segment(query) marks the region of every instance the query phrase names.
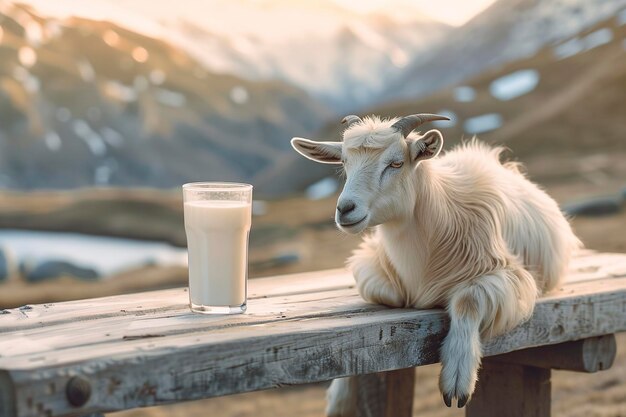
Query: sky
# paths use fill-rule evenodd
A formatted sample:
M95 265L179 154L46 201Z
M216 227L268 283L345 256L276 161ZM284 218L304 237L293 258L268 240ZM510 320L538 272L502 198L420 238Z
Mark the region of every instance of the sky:
M373 11L396 6L394 5L409 6L420 11L429 17L454 26L459 26L466 22L474 16L496 1L494 0L333 0L338 4L355 10L368 11Z
M273 6L277 8L300 1L304 3L315 4L313 0L240 0L236 1L216 0L178 0L176 8L172 9L170 1L161 2L150 0L84 0L77 2L73 0L19 0L23 2L32 4L38 9L50 12L54 15L71 14L75 13L80 15L101 14L108 15L111 10L121 10L125 9L136 12L145 11L148 15L173 17L180 16L201 14L207 19L211 19L213 13L204 13L207 7L211 9L220 9L228 7L245 7L246 3L253 5ZM331 2L357 13L385 12L400 18L404 16L407 20L418 13L454 26L460 26L490 5L496 0L331 0Z

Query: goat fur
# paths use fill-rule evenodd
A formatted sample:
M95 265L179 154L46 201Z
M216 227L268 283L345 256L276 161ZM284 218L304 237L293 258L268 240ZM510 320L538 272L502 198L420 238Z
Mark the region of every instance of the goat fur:
M500 162L501 148L494 148L473 139L440 157L424 160L414 165L396 186L404 187L400 213L407 213L399 218L377 225L348 260L348 266L355 278L360 295L367 301L394 307L432 308L441 306L446 308L450 316L450 329L441 348L442 368L439 385L447 406L456 397L460 408L470 398L475 386L484 342L517 326L531 315L538 296L559 286L566 272L571 255L581 244L554 200L521 172L518 164ZM353 125L344 132L343 152L357 147L367 154L367 148L384 148L396 140L419 141L421 137L415 133L404 139L393 135L389 128L396 119L365 118L363 122ZM349 378L334 380L329 390L327 414L346 416L354 414L354 385Z

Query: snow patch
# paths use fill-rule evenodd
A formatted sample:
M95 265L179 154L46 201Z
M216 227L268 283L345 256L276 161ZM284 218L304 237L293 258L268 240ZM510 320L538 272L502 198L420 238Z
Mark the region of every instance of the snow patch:
M305 193L307 198L311 200L316 200L326 198L331 196L338 190L339 184L336 178L331 177L327 177L313 184L306 188Z
M34 49L28 46L24 46L19 49L18 54L18 59L21 64L25 67L30 68L36 63L37 59L37 55Z
M268 210L268 204L266 201L260 200L253 200L252 205L252 215L255 216L261 216L267 214Z
M241 86L237 86L233 88L232 88L230 92L230 97L233 102L237 104L245 104L249 99L249 94L246 88L245 88Z
M183 94L173 91L164 89L160 89L155 92L157 101L162 104L172 107L180 107L184 106L186 102L186 98Z
M439 128L445 128L452 127L456 125L458 121L457 114L450 110L444 109L436 112L436 114L448 117L450 121L442 120L432 122L433 126Z
M77 60L77 66L82 80L86 82L93 82L95 79L95 72L93 67L88 60L84 59Z
M52 131L48 131L45 135L44 140L46 145L49 150L55 152L59 150L62 144L61 138L59 136L56 132Z
M91 129L88 123L80 119L78 119L73 122L72 127L74 132L78 137L82 138L94 156L103 156L106 152L106 146L102 138L98 133Z
M24 86L26 90L30 93L37 93L40 89L40 84L41 86L40 80L36 77L31 75L31 76L26 79L24 83Z
M104 93L110 97L117 100L124 102L131 102L137 100L137 92L131 87L123 84L117 81L110 80L105 82L104 87Z
M391 62L395 67L400 68L404 68L408 64L410 59L409 55L405 51L398 47L394 47L389 54Z
M20 81L25 90L30 93L35 93L39 91L40 87L40 81L37 77L33 75L26 69L22 67L15 67L13 71L13 76L16 80Z
M581 52L585 49L585 45L581 40L577 38L573 38L559 45L554 48L554 55L559 59L564 59L577 54Z
M625 25L626 23L626 9L622 9L617 15L617 20L619 25Z
M166 78L165 72L159 69L155 69L150 72L149 77L150 82L156 85L162 85Z
M101 165L96 168L94 174L94 183L97 185L104 185L108 184L111 174L111 169L109 166L105 165Z
M135 47L132 51L131 55L132 55L133 59L140 63L144 63L148 60L149 56L148 52L145 48L141 47Z
M501 77L493 81L489 88L491 95L500 100L505 101L513 99L526 94L534 90L538 85L540 78L538 71L533 69L528 69L524 70L520 70Z
M75 264L95 268L101 275L108 275L139 266L151 262L160 265L186 265L187 251L162 242L153 242L130 239L116 238L57 232L26 231L7 229L0 231L0 244L10 249L21 262L28 259L38 262L55 259L64 260Z
M606 44L613 40L613 32L608 28L601 28L581 38L575 37L555 47L553 52L558 59L563 59L577 54Z
M41 43L43 38L43 33L42 26L34 20L28 20L24 25L26 41L28 44L34 47L38 47Z
M62 25L60 24L58 20L54 19L48 19L45 24L44 29L46 36L47 40L55 39L62 35L63 31Z
M124 137L120 133L113 129L109 127L106 126L100 129L100 131L105 142L111 146L117 148L124 146Z
M103 41L108 45L111 47L116 47L119 43L120 38L118 34L115 31L111 30L107 30L103 35Z
M613 38L613 32L608 28L602 28L591 33L585 36L583 40L585 45L586 50L589 50L611 42Z
M464 129L466 133L473 134L478 134L494 130L502 126L503 124L503 120L501 115L496 113L489 113L486 114L467 119L464 123Z
M454 88L453 93L455 101L460 102L473 102L476 96L476 92L474 88L467 86L461 86Z

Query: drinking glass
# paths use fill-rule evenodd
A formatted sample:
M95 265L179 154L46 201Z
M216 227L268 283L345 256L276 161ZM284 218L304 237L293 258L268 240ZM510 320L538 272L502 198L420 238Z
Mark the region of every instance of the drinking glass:
M245 312L247 300L248 246L249 233L251 225L252 185L238 183L216 182L200 182L183 184L184 220L187 238L189 271L189 287L190 307L192 311L207 314L235 314Z

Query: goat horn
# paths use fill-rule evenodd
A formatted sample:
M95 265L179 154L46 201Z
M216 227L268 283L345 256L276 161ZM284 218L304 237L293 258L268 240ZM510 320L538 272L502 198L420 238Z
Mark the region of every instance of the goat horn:
M392 127L400 131L405 138L414 130L422 124L427 122L439 120L450 120L448 117L434 114L415 114L413 115L405 116L393 124Z
M349 127L354 123L362 122L362 120L359 116L353 115L349 115L345 117L344 117L341 122L343 124L348 123L348 127Z

